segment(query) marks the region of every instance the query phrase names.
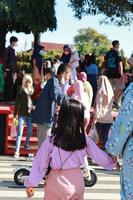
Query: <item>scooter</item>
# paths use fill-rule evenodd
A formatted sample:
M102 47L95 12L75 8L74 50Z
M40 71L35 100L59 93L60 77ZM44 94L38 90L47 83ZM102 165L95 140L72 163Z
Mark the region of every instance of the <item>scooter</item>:
M89 166L89 172L88 170L86 174L86 171L83 169L81 169L83 174L84 181L85 185L85 187L92 187L96 184L97 180L97 176L96 173L95 173L93 168Z
M27 167L23 166L18 168L17 168L14 173L14 180L17 185L23 186L24 184L25 179L28 175L29 177L30 171L30 167Z
M14 173L14 180L17 185L23 186L24 184L25 179L28 175L29 177L31 167L27 167L24 166L17 168ZM84 168L82 167L81 166L81 171L82 171L85 184L85 187L91 187L95 185L97 181L97 177L96 173L95 173L93 168L89 165L89 171L86 172ZM50 171L49 167L48 170L46 174L47 176ZM45 177L44 180L45 182Z

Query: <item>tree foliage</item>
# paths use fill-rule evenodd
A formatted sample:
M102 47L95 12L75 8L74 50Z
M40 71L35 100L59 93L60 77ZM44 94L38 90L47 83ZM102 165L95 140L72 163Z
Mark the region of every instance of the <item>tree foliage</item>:
M78 33L74 38L75 45L76 45L79 52L83 54L91 53L95 53L97 55L105 54L110 48L111 47L111 43L109 39L106 37L108 36L98 33L95 29L89 28L84 29L86 28L82 29L81 28L78 32Z
M42 0L1 0L0 3L0 35L1 39L0 44L0 56L3 56L4 52L5 42L5 37L7 32L10 31L23 32L28 33L33 32L33 33L35 37L35 41L39 40L39 34L37 33L43 32L48 30L52 31L52 30L56 29L56 25L55 6L55 0L48 0L50 1Z
M123 25L128 25L132 23L133 19L133 0L93 0L69 0L69 5L73 10L75 12L75 16L80 19L84 15L94 15L103 14L105 15L105 19L101 22L107 23L111 23L109 22L116 24L120 26Z
M7 31L22 31L27 33L31 31L34 32L43 32L49 29L50 30L56 29L56 25L55 8L55 0L51 0L47 1L43 0L17 0L4 0L0 1L0 27L4 27Z

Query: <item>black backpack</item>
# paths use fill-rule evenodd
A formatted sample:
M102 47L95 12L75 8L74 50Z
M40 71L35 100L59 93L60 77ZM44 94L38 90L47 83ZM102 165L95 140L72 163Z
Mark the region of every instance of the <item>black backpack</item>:
M118 52L115 50L111 50L106 54L105 58L105 62L106 74L108 78L120 78L121 76L119 70L119 62L121 61L121 57L119 56L119 52Z

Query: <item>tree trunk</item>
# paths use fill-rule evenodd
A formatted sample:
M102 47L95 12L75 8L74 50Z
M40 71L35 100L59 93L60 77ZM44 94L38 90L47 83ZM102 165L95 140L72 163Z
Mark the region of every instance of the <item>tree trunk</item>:
M6 37L7 31L6 31L0 27L0 63L4 63L4 57L5 47Z
M35 32L34 35L34 50L39 44L40 46L40 32Z

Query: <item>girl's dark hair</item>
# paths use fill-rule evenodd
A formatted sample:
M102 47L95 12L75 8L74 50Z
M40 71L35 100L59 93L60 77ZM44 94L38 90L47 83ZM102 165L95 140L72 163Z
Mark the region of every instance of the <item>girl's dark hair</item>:
M86 141L84 129L84 108L82 104L75 100L71 99L72 100L66 100L62 103L58 118L58 122L57 127L58 128L54 129L52 137L53 141L53 144L58 147L67 151L73 151L77 150L84 149L86 145Z

